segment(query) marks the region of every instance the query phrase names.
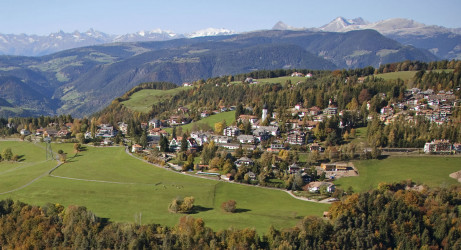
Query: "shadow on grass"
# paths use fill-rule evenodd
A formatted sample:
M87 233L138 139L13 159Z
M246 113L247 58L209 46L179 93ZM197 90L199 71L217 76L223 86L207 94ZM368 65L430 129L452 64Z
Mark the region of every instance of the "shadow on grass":
M250 209L240 208L235 208L237 209L233 212L236 213L241 213L250 212L251 210Z
M17 162L21 162L25 161L25 160L24 156L26 155L18 155L17 158Z
M379 155L377 159L379 160L383 160L388 158L390 156L388 155L380 155L380 157Z
M213 209L214 208L209 208L198 205L194 205L193 211L192 211L188 214L196 214L200 212L205 212Z
M73 156L66 159L66 162L75 162L78 160L75 158L79 157L84 156L77 153L76 152L74 156L73 154Z

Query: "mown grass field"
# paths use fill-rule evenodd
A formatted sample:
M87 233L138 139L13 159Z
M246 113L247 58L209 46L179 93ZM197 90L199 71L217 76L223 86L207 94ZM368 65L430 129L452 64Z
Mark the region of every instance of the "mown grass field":
M395 80L400 78L402 80L411 80L415 75L417 71L400 71L398 72L394 72L379 74L375 75L375 77L383 78L385 80ZM443 69L441 70L433 70L433 72L438 72L436 73L445 72L451 72L454 70L452 69Z
M449 174L461 170L461 158L457 157L429 156L410 157L392 156L386 159L379 160L356 161L354 163L359 173L359 177L347 177L336 180L335 184L346 190L350 185L356 191L366 191L377 187L379 183L384 182L390 183L410 179L418 183L422 183L434 187L446 185L459 184L455 179L449 177Z
M11 148L14 155L18 155L20 158L20 162L10 162L4 161L0 162L0 193L7 192L21 187L32 181L36 178L46 173L56 165L56 162L51 160L47 161L44 145L40 144L36 145L31 143L12 141L2 141L0 144L0 154L6 148Z
M272 224L277 228L293 227L301 217L308 215L320 215L328 209L328 205L301 201L291 197L283 191L266 189L192 177L152 166L128 155L120 147L102 148L89 147L74 157L72 144L53 144L54 151L61 149L68 153L68 162L53 172L54 177L46 175L24 188L14 192L0 195L1 199L9 198L33 204L59 203L67 206L72 204L85 206L100 216L119 222L139 222L140 216L143 223L156 223L173 226L182 215L168 213L167 207L171 200L178 197L194 196L199 210L191 216L203 218L206 224L214 229L222 229L231 227L242 228L254 228L259 232L266 232ZM0 191L4 192L11 189L11 184L7 179L13 179L18 182L14 187L20 186L29 179L33 179L52 168L57 163L49 160L44 167L40 165L45 157L44 149L27 142L0 142L0 150L8 145L13 149L13 153L23 152L25 161L21 163L0 163L2 172L22 164L39 162L28 171L14 170L9 172L6 179L0 173ZM220 208L221 203L232 198L237 201L238 213L230 214L222 212Z
M417 71L398 71L400 72L395 72L379 74L375 75L376 78L381 78L385 80L396 80L400 78L402 80L409 80L413 78Z
M292 84L294 84L301 81L302 82L303 82L308 78L303 77L299 77L283 76L284 77L269 78L253 79L259 84L272 84L276 83L285 84L288 80L291 81ZM237 84L242 82L241 81L234 81L233 84Z
M180 87L168 90L145 89L137 92L130 96L130 99L121 103L128 108L140 112L149 112L154 104L167 99L176 94L186 89L192 87Z
M193 122L185 125L179 126L176 127L181 127L184 132L188 130L191 131L194 126L197 126L201 124L205 124L209 125L213 130L214 128L214 124L222 121L225 120L227 125L228 125L232 124L235 120L235 111L230 111L226 112L222 112L202 119L196 122ZM170 133L172 132L172 128L167 128L166 131Z
M359 143L366 142L367 140L367 127L359 127L361 128L356 128L356 136L352 140L353 143Z

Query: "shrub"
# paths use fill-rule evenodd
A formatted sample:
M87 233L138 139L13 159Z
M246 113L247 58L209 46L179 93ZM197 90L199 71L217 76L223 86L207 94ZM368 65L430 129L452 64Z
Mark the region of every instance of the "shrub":
M236 210L236 201L234 200L229 200L227 201L222 203L221 207L225 212L234 213Z
M186 197L183 199L176 198L169 204L168 209L170 212L175 213L190 213L193 211L195 198L191 196L190 197Z

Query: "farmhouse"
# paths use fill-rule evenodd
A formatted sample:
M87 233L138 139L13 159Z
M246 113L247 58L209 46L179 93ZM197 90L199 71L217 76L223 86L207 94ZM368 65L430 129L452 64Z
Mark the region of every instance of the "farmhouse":
M58 131L54 129L47 129L43 132L43 136L46 137L55 137L57 135Z
M169 144L169 147L170 151L174 152L175 151L179 151L179 150L181 146L181 141L182 137L177 137L179 138L172 138L172 139Z
M133 153L142 151L143 149L143 147L142 146L138 144L134 144L132 147L132 151Z
M278 136L279 134L279 128L276 126L258 126L257 129L255 129L253 133L255 136L258 135L264 134L268 134L272 136Z
M323 163L322 162L321 167L324 171L347 171L348 167L348 164L346 163Z
M291 77L304 77L304 74L299 72L293 72L291 75Z
M255 143L255 137L252 135L239 135L237 138L237 139L240 143L247 144L251 144Z
M234 143L217 143L217 146L225 148L231 150L235 150L239 148L239 147L243 147L241 148L244 149L251 151L255 149L255 146L253 145L244 144Z
M254 124L259 120L257 116L249 115L240 115L238 119L238 121L243 123L244 122L249 122L253 125Z
M150 120L149 121L148 123L149 127L156 128L160 128L161 124L161 121L158 119L154 118Z
M319 151L321 152L323 150L321 146L317 143L314 143L309 146L309 150L312 152L313 151Z
M304 145L306 137L306 135L305 133L300 131L295 130L290 132L289 132L287 136L287 143L293 145Z
M68 130L61 130L57 132L56 136L62 138L69 138L71 134Z
M289 166L288 172L291 174L299 173L298 172L302 169L295 163L293 163L293 164Z
M213 136L212 138L214 142L219 143L228 143L230 140L228 136Z
M240 158L234 162L237 167L239 167L243 165L249 166L254 164L254 161L247 157L242 157Z
M123 122L119 122L118 125L119 130L123 133L121 134L126 134L128 129L128 124L127 124Z
M313 193L317 193L320 192L324 187L325 189L325 191L329 193L333 193L335 190L335 186L333 183L329 182L311 182L305 186L305 189L308 189L306 190Z
M250 180L256 180L256 174L250 171L251 172L249 172L246 174L244 175L247 175Z
M447 140L434 140L431 142L429 142L425 144L424 148L424 152L427 153L450 153L452 150L452 144Z
M223 131L223 135L225 136L234 137L239 135L240 131L238 128L239 127L233 126L228 126L230 127L226 127Z
M285 146L283 144L277 143L272 143L268 149L266 150L269 151L274 152L278 152L283 149L285 149Z

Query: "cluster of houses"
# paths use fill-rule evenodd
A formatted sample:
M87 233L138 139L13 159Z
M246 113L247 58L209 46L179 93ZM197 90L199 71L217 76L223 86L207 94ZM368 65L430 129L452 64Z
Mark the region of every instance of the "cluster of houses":
M60 127L57 123L50 123L46 128L42 128L36 129L34 134L37 136L41 136L45 137L56 138L66 139L70 138L71 134L71 129L73 125L72 123L67 123ZM25 136L31 135L33 133L27 129L21 129L20 131L20 135Z
M446 91L441 90L436 93L434 90L430 89L423 91L417 88L407 89L405 93L404 98L401 102L391 104L385 107L380 110L380 119L386 123L384 124L391 124L398 116L403 116L408 120L414 119L414 117L408 115L408 111L413 111L416 117L420 116L434 123L441 124L448 122L455 106L460 104L460 100L457 100L452 90ZM367 118L372 119L371 115Z

